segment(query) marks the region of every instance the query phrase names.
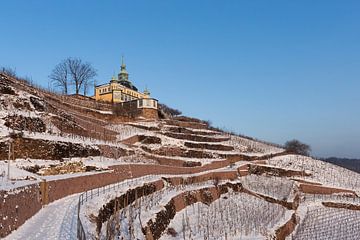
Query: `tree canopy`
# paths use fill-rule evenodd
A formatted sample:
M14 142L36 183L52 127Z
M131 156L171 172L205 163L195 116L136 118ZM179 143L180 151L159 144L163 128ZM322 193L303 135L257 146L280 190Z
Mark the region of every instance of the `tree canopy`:
M292 152L293 153L302 155L309 156L311 151L311 147L308 145L299 141L299 140L294 139L294 140L287 141L285 144L285 148L288 152Z

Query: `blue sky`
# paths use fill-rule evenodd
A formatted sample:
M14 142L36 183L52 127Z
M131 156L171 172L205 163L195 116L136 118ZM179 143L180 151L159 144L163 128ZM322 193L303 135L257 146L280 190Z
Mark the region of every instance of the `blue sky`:
M167 1L114 0L102 1L49 1L1 0L1 10L0 65L16 68L18 75L31 76L33 80L44 86L48 85L48 76L55 64L67 57L79 57L92 63L98 71L97 83L107 82L114 72L119 72L121 57L124 53L131 80L142 90L147 85L154 98L181 110L184 114L211 121L214 125L258 138L282 144L287 140L295 138L311 145L315 156L360 157L360 1L307 0L301 1L234 0L220 1L181 0Z

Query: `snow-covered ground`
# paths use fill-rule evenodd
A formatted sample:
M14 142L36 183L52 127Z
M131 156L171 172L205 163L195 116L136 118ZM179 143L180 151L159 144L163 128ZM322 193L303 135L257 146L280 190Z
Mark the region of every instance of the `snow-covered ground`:
M200 142L164 136L170 129L175 127L164 121L142 121L120 124L110 124L105 127L118 133L116 141L103 141L71 134L61 133L51 121L52 117L59 116L52 113L37 111L30 98L37 98L41 106L42 100L31 94L11 87L17 95L0 95L0 142L7 141L8 136L12 130L5 126L4 118L19 116L29 118L39 118L46 124L46 131L42 133L38 132L21 131L26 138L76 143L96 148L96 145L106 145L136 151L135 155L116 159L96 157L65 159L65 162L80 162L86 166L94 166L99 169L107 169L111 166L128 163L156 163L146 157L162 157L178 160L200 162L204 164L221 160L219 154L242 154L252 156L281 153L284 149L253 140L208 129L184 128L193 135L221 139L221 142L203 142L207 144L232 146L234 150L224 151L190 148L185 146L185 142L196 143ZM176 215L163 235L162 239L232 239L268 239L280 225L286 222L293 212L277 204L272 204L248 194L229 192L208 206L201 203L190 205ZM336 194L328 195L300 194L301 200L300 208L296 212L302 219L294 234L294 239L360 239L360 211L327 208L321 205L321 201L328 201L360 205L360 198ZM78 193L56 201L43 207L39 212L5 239L76 239ZM120 233L118 237L130 238L129 226L132 225L133 236L143 240L142 228L161 211L171 198L183 192L213 186L216 181L208 181L196 184L173 187L169 186L153 194L144 197L119 212L103 225L101 239L106 236L106 225L113 222L119 227ZM306 171L312 175L298 178L323 184L327 186L351 189L360 194L360 174L345 169L331 164L305 157L294 155L271 158L268 163L277 167ZM49 176L38 176L23 169L34 166L45 167L64 164L60 161L37 159L18 159L10 163L10 177L8 177L8 163L0 160L0 190L16 193L18 187L43 181L75 177L99 173L97 172L83 172ZM95 236L95 224L90 216L96 216L103 205L132 188L169 176L159 175L130 180L90 191L97 194L86 199L81 207L80 216L86 232L91 236ZM242 182L245 187L255 192L279 199L293 200L297 184L287 178L250 175L233 182ZM181 148L187 150L198 150L212 154L215 158L168 157L143 152L142 145L154 149L166 147ZM128 146L119 142L135 135L155 136L161 140L161 144L149 144L137 143L133 146ZM103 119L93 119L69 108L69 116L78 121L88 123L91 127L94 120L101 128L109 123ZM231 171L248 162L236 162L232 168L227 167L211 171ZM49 100L50 103L66 112L59 102ZM179 175L185 178L210 172L210 171L195 174ZM89 109L104 114L113 114L109 111ZM140 127L153 128L154 132ZM205 132L212 135L201 135Z
M73 240L77 239L77 216L78 194L73 194L75 195L68 196L62 199L56 201L42 208L38 213L28 220L21 226L16 230L6 237L5 240L21 240L25 239L30 240L53 240L57 239L66 240Z
M223 144L232 146L237 150L242 153L249 155L258 155L256 156L267 154L273 154L281 152L285 151L284 150L284 149L272 146L267 144L252 140L237 136L232 135L228 135L229 138L230 136L230 140L223 142Z
M179 160L187 162L197 162L201 164L202 165L208 164L212 162L221 161L227 160L224 158L191 158L175 156L169 156L159 155L151 153L144 152L145 154L151 158L151 157L162 158L177 160Z
M149 121L141 121L133 122L130 124L128 125L140 126L144 127L148 127L159 128L161 124L161 122L159 121L147 120Z
M328 195L322 194L306 194L302 193L300 194L301 198L301 201L304 202L310 203L321 202L326 202L343 203L356 205L360 206L360 197L350 196L343 193L335 194L326 194Z
M7 191L20 187L36 183L40 181L41 179L37 175L21 169L15 166L14 163L10 162L10 175L9 177L8 170L8 161L0 161L0 190L4 190Z
M111 124L105 127L109 129L118 133L117 138L118 141L121 141L136 135L145 135L152 136L155 134L151 131L139 128L124 124Z
M252 191L278 199L283 200L292 201L294 197L295 189L294 182L290 180L284 178L269 176L253 175L249 175L240 179L244 187Z
M292 211L288 211L283 207L279 205L269 203L253 196L243 193L228 192L208 206L202 203L197 203L187 207L178 213L170 223L167 230L161 237L162 240L188 239L260 239L266 239L271 234L268 230L274 228L281 219L288 218L288 212L292 214ZM166 233L176 232L176 237ZM168 230L173 229L174 231Z
M343 188L355 190L359 196L360 194L360 174L335 165L333 164L318 160L308 157L297 155L288 155L271 158L268 162L270 164L278 167L310 172L312 176L308 176L300 177L305 180L319 182L326 186Z
M324 207L318 204L306 206L305 214L302 220L301 225L297 227L296 232L292 234L292 239L299 240L307 239L308 240L322 240L337 239L356 240L360 239L360 211L354 211L345 209L331 208Z
M119 223L122 229L128 229L131 224L133 228L132 234L135 239L146 239L142 232L141 228L146 226L147 223L151 218L154 222L157 213L165 209L164 206L174 197L184 192L196 190L214 186L214 182L212 181L203 182L189 185L178 186L174 187L168 187L154 193L148 196L143 197L138 201L131 205L125 208L112 218L111 221L107 221L104 225L101 232L100 239L106 239L106 225L109 224ZM130 233L126 231L120 231L116 234L118 239L124 238L126 239L130 239Z
M97 174L107 172L112 170L108 170L108 166L121 164L125 164L126 161L106 159L103 163L100 159L98 160L90 160L89 158L85 158L85 160L79 158L77 159L73 159L63 162L52 160L30 159L17 159L13 161L10 161L10 177L8 177L8 161L0 161L0 190L8 191L24 186L37 183L44 180L49 181L83 176ZM43 176L38 174L32 173L28 171L24 170L28 167L32 167L37 166L46 168L52 166L61 166L67 163L77 162L78 161L82 161L87 166L94 166L99 168L99 171L77 172L73 172Z
M114 184L109 185L104 188L98 188L88 192L88 195L84 194L85 197L80 209L80 217L87 237L92 238L96 236L96 224L92 220L92 216L97 216L102 206L107 203L111 200L125 193L129 189L138 187L150 182L162 179L160 176L152 175L148 176L141 177L139 178L126 180L122 182Z
M89 157L79 159L87 166L94 166L100 168L106 169L110 166L125 164L131 164L129 163L136 164L142 164L140 163L149 164L156 164L156 161L150 159L143 156L136 155L133 155L129 156L124 156L117 159L103 157L101 156Z

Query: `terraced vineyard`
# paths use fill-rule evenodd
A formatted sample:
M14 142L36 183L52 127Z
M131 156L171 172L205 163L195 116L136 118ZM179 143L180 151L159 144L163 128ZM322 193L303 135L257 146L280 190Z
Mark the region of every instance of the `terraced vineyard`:
M2 175L0 194L3 200L0 204L0 236L11 239L237 239L359 239L360 187L360 175L337 166L307 157L287 153L280 147L245 137L236 136L213 128L203 121L186 117L150 120L138 119L119 119L112 115L111 106L73 97L61 96L38 89L5 75L1 75L0 90L2 94L0 98L0 164ZM12 161L8 164L9 148ZM8 166L11 171L10 176L6 175Z

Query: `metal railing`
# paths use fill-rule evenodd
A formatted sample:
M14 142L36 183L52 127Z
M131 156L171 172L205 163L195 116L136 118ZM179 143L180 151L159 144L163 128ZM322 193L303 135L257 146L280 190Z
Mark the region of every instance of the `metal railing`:
M126 184L130 187L139 185L137 183L141 180L148 180L152 179L155 175L148 175L138 178L128 179L112 184L106 185L102 187L88 190L84 192L79 195L78 203L77 222L77 238L80 240L86 240L86 233L80 218L80 214L81 206L90 199L90 200L97 196L100 196L100 194L103 194L112 190L115 190Z

